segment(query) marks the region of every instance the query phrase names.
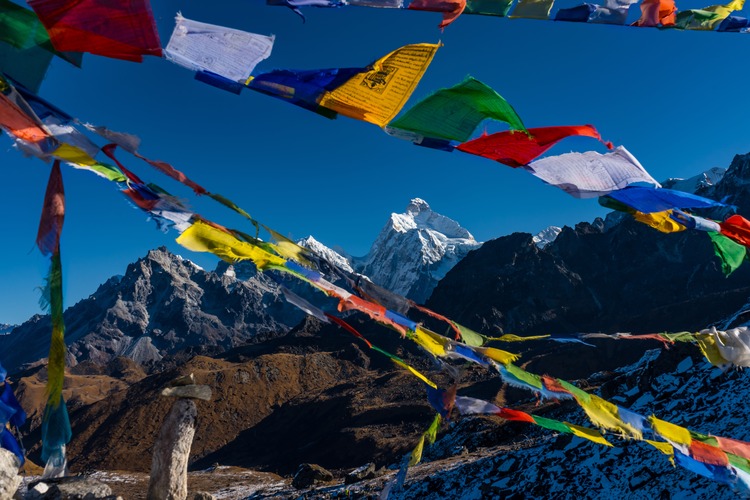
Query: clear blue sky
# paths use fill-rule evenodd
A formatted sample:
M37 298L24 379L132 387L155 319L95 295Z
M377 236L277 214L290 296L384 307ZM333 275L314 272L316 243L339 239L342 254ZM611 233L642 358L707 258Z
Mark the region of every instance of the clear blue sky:
M413 196L427 200L434 209L457 220L482 241L517 231L536 232L550 225L571 225L606 213L594 200L576 200L523 172L458 152L448 153L417 147L384 134L374 125L343 118L332 121L270 97L245 90L239 97L197 82L190 71L155 57L138 64L86 55L83 70L55 60L39 93L79 119L141 136L143 155L170 162L210 190L234 199L257 218L294 239L312 234L324 243L356 255L365 254L390 213L402 211ZM410 103L437 89L455 84L470 74L491 86L512 103L528 127L593 123L606 139L626 146L657 179L691 176L709 167L727 166L735 153L750 152L745 93L750 70L746 61L750 37L737 34L668 31L464 15L441 34L437 28L440 14L373 8L306 9L307 24L287 9L267 6L262 0L224 0L217 2L155 1L153 5L163 46L169 41L176 11L191 19L278 37L272 54L255 71L362 66L405 43L444 42ZM187 252L174 243L177 232L161 233L108 182L89 173L64 168L68 208L62 245L67 307L92 293L99 284L160 244L212 270L217 261L211 256ZM0 141L5 188L0 203L4 216L3 244L0 248L0 322L20 323L38 311L38 291L48 264L33 246L49 167L36 159L24 159L4 136ZM244 221L207 199L196 199L191 192L124 153L120 156L136 173L185 198L199 212L223 224L248 228ZM565 141L550 153L602 148L595 140ZM679 4L680 8L703 7L703 3Z

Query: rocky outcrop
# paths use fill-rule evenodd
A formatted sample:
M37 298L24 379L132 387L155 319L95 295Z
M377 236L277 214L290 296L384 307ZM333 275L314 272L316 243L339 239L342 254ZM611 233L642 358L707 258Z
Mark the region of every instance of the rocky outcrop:
M119 356L127 357L147 367L156 365L165 357L178 351L195 347L216 346L224 350L249 342L286 332L302 318L302 314L286 304L279 291L267 285L260 279L250 282L243 282L205 271L191 262L160 248L149 252L147 256L130 265L123 276L111 278L89 297L74 305L65 312L66 340L69 346L69 365L87 361L104 364ZM3 357L4 366L12 371L24 364L46 357L49 344L38 340L49 337L50 325L49 317L37 315L15 329L12 335L0 336L0 351L11 354Z

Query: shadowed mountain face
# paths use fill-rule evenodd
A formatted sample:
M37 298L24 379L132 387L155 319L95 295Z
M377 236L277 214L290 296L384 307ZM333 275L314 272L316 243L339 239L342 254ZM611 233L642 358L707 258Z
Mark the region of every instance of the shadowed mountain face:
M147 256L130 265L123 276L111 278L89 297L65 311L66 341L69 346L69 366L87 360L103 364L118 356L125 356L147 367L182 349L214 347L224 350L248 342L285 332L303 318L302 314L286 304L275 287L268 286L261 278L246 283L205 271L191 262L160 248L149 252ZM11 372L24 364L46 357L49 344L38 339L48 339L51 328L49 317L37 315L15 329L11 335L0 336L0 352L4 352L3 363Z
M428 302L429 306L471 327L490 333L501 331L522 334L630 331L640 333L702 329L727 317L746 304L750 295L750 266L745 265L728 278L724 277L708 236L696 230L664 235L626 216L618 224L598 219L592 223L580 223L573 229L566 227L553 243L540 250L533 244L531 235L518 233L488 242L465 258L441 281ZM723 179L714 185L699 189L699 193L736 204L740 213L750 214L750 154L735 158Z

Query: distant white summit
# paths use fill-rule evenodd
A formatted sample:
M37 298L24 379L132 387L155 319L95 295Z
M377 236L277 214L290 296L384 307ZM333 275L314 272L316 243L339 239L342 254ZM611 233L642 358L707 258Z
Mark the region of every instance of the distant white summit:
M724 176L727 170L719 167L715 167L687 179L675 178L671 178L662 183L662 187L680 191L695 193L700 189L716 185Z
M559 227L555 226L550 226L533 236L533 242L538 248L542 249L554 241L561 232L563 230Z
M433 211L427 202L419 198L413 198L408 205L404 213L392 213L367 255L363 257L348 257L334 251L317 241L311 236L299 242L307 247L344 269L356 271L368 277L375 283L418 302L426 301L439 280L470 251L481 246L471 233L454 220Z

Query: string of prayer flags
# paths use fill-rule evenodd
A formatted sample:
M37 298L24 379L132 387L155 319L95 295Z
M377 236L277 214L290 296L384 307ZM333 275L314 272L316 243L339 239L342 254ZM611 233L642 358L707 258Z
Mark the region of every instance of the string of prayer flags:
M464 142L468 140L478 125L485 119L491 119L507 123L514 130L527 131L522 121L510 104L492 88L470 76L462 82L452 87L439 90L416 104L401 116L388 124L386 131L394 136L404 131L412 133L406 137L420 144L425 137L444 140Z
M105 2L94 0L28 0L30 5L46 28L52 43L56 50L63 51L86 52L112 58L141 62L144 55L162 57L162 50L149 0L112 0Z
M60 238L64 219L65 207L64 189L59 161L55 161L51 170L37 236L37 245L44 256L51 257L51 265L41 303L49 308L52 326L51 340L47 368L48 372L46 390L47 400L44 412L42 427L42 459L48 464L44 474L55 474L61 469L65 469L65 445L70 441L72 432L65 403L62 394L64 376L66 348L64 337L65 328L63 314L62 279L62 271L60 253Z
M373 63L368 71L354 76L342 85L323 94L318 104L323 107L348 117L369 122L383 127L394 118L405 104L427 69L440 45L423 43L404 46L390 53Z
M727 207L724 203L719 202L686 192L662 188L635 186L630 186L610 193L603 198L610 198L622 203L639 212L646 213L662 212L676 208L706 208Z
M592 151L581 153L570 153L544 158L530 163L526 168L531 173L545 182L559 188L577 198L591 198L601 196L635 183L646 183L658 187L662 187L624 147L620 146L610 153L602 154Z
M187 19L178 13L176 17L176 24L168 44L164 51L166 59L196 72L206 72L217 75L233 82L240 82L244 85L257 64L270 56L274 42L274 36L266 36Z
M593 429L583 427L568 423L542 417L517 410L513 410L506 408L500 408L486 401L474 398L460 396L456 396L455 401L455 406L461 414L465 415L474 414L484 414L495 415L510 421L520 421L534 424L552 431L571 434L596 443L611 447L613 445L604 439L601 433Z
M443 12L443 19L438 28L443 29L457 19L463 12L467 4L467 0L411 0L407 8L411 10L419 10L437 12Z
M484 157L515 168L527 165L561 140L573 136L585 136L594 138L605 144L608 149L613 149L613 144L602 140L600 135L593 126L589 125L581 126L565 126L534 128L528 129L528 135L511 131L505 131L483 136L459 145L456 149L471 154Z

